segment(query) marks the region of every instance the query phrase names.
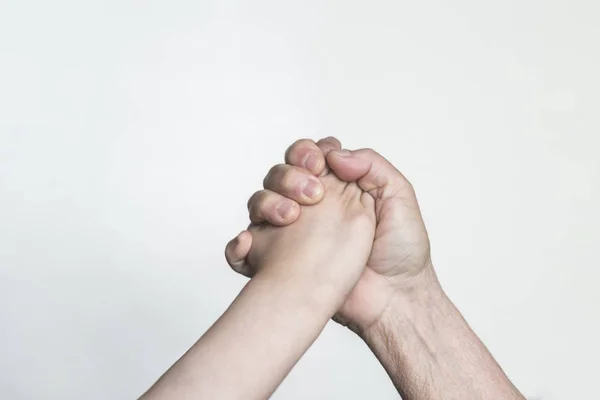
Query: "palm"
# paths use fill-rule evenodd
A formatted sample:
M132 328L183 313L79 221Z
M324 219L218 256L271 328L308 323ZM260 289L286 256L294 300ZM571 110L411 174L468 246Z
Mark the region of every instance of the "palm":
M383 311L389 302L389 293L395 287L401 287L404 282L420 273L428 263L430 256L429 240L421 216L416 199L411 190L407 190L405 194L399 193L392 197L385 199L376 199L376 213L378 222L371 254L364 273L335 318L339 322L354 330L371 325Z

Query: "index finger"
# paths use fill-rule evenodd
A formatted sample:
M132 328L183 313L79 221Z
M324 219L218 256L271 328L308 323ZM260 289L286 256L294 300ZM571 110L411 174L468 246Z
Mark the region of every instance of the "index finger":
M285 163L291 165L296 166L308 170L316 176L319 176L325 168L326 164L325 156L322 151L312 139L300 139L291 145L287 150L285 156Z

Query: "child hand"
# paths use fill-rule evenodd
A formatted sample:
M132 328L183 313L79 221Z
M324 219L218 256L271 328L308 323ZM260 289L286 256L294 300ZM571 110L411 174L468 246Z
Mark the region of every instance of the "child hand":
M301 209L301 216L294 224L284 227L276 227L270 224L252 225L248 228L252 238L251 250L248 255L245 274L250 276L259 275L268 275L276 279L286 281L292 280L314 294L313 298L321 303L332 304L334 313L343 303L344 299L358 281L364 269L372 247L376 222L373 197L365 193L354 183L347 183L340 180L332 173L320 178L325 188L324 198L319 204Z

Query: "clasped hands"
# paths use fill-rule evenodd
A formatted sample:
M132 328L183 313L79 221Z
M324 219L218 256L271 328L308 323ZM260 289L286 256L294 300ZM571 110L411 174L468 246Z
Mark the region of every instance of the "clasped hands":
M286 151L286 163L273 167L264 180L264 189L255 193L248 202L251 225L226 246L226 259L234 270L251 278L221 317L142 398L146 400L181 399L263 399L270 396L298 360L314 341L330 318L348 327L361 337L384 367L402 398L408 400L433 399L525 399L514 386L441 288L431 262L429 240L412 186L394 166L373 150L343 151L337 139L327 138L316 142L301 139Z
M284 164L273 166L264 180L264 188L252 195L248 202L251 225L228 244L225 252L228 263L237 272L249 277L271 275L273 283L284 282L299 286L303 295L298 300L320 312L328 313L330 317L362 335L380 320L394 298L411 296L438 284L431 264L429 241L412 185L393 165L373 150L365 149L353 151L343 150L338 139L330 137L316 142L306 139L295 142L286 152Z

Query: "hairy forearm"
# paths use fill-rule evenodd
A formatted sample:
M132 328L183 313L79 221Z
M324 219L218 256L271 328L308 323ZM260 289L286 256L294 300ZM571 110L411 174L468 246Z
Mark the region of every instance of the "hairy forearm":
M487 349L468 325L460 313L444 293L431 269L424 278L420 287L413 288L409 293L401 293L396 296L378 322L363 333L363 337L387 371L404 400L497 399L525 399L509 380Z
M265 274L254 277L244 288L225 313L199 340L141 399L147 400L167 399L263 399L268 397L282 381L294 365L317 337L335 310L336 304L321 296L317 288L311 287L300 280L282 278Z

